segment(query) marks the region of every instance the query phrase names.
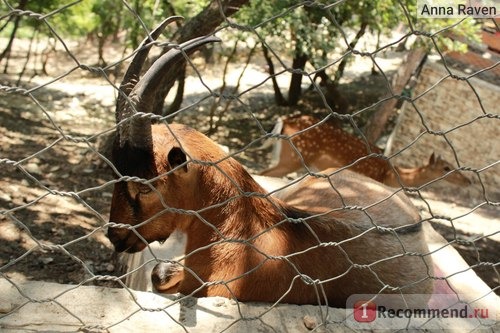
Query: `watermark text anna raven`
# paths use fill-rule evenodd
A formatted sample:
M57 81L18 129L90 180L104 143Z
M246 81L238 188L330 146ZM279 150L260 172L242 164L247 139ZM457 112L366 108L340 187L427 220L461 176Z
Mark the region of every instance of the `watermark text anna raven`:
M424 18L462 18L466 17L483 18L492 18L497 17L500 13L500 1L489 1L485 0L483 1L457 1L449 0L423 1L417 1L417 17Z

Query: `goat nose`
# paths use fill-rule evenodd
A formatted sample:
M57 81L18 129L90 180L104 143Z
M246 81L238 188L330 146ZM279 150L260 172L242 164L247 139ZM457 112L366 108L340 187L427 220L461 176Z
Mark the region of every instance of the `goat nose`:
M127 251L130 247L127 240L128 238L129 230L125 228L115 228L111 227L109 228L108 229L107 236L110 241L113 245L115 249L116 252L120 252Z
M125 235L128 231L127 229L123 228L109 227L107 232L107 236L110 241L114 244L118 242L122 239L123 239Z

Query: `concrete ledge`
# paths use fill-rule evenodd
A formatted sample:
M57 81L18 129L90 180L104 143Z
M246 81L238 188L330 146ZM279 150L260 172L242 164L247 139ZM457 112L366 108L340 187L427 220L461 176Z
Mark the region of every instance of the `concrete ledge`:
M241 303L218 297L206 298L198 298L160 295L148 292L139 292L128 289L117 289L101 287L64 285L42 282L24 282L2 279L0 283L1 304L0 309L0 331L9 333L18 332L72 332L76 331L91 332L251 332L334 332L355 331L351 320L346 320L346 310L311 305L301 306L288 304L273 306L269 304ZM455 332L473 331L478 332L499 332L500 323L463 322L457 321L450 328L450 322L433 320L430 328L412 329L410 331ZM375 326L371 329L381 332L389 330Z
M345 318L345 310L314 306L281 305L273 307L269 304L245 304L218 297L208 298L199 298L185 297L181 299L175 296L163 296L148 292L139 292L131 290L88 286L73 286L42 282L23 282L0 279L0 291L2 298L0 309L0 332L29 332L36 331L65 332L71 331L98 332L198 332L266 332L270 331L285 332L308 332L303 319L312 328L322 322L321 318L327 315L329 319L341 323L328 325L328 329L341 332L346 329L342 322Z

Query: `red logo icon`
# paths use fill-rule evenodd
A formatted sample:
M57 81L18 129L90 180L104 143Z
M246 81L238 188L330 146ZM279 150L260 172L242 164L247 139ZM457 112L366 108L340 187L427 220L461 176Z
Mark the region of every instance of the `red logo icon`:
M376 318L376 305L374 302L370 301L366 301L360 300L362 301L358 301L354 304L353 309L354 319L358 322L371 322L375 320Z

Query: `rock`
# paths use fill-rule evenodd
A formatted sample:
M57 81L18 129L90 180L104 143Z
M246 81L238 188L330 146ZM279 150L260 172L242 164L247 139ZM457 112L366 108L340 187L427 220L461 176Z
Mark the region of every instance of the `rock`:
M12 201L12 197L6 193L0 193L0 200L3 200L8 202Z
M54 260L54 258L50 257L44 257L46 258L42 258L40 259L43 264L46 265L47 265L53 262Z
M312 330L316 328L317 324L316 319L313 317L309 315L307 315L303 317L303 321L304 325L307 329Z
M24 164L24 169L29 173L33 175L42 175L43 173L39 166L36 162L30 162L25 165Z

